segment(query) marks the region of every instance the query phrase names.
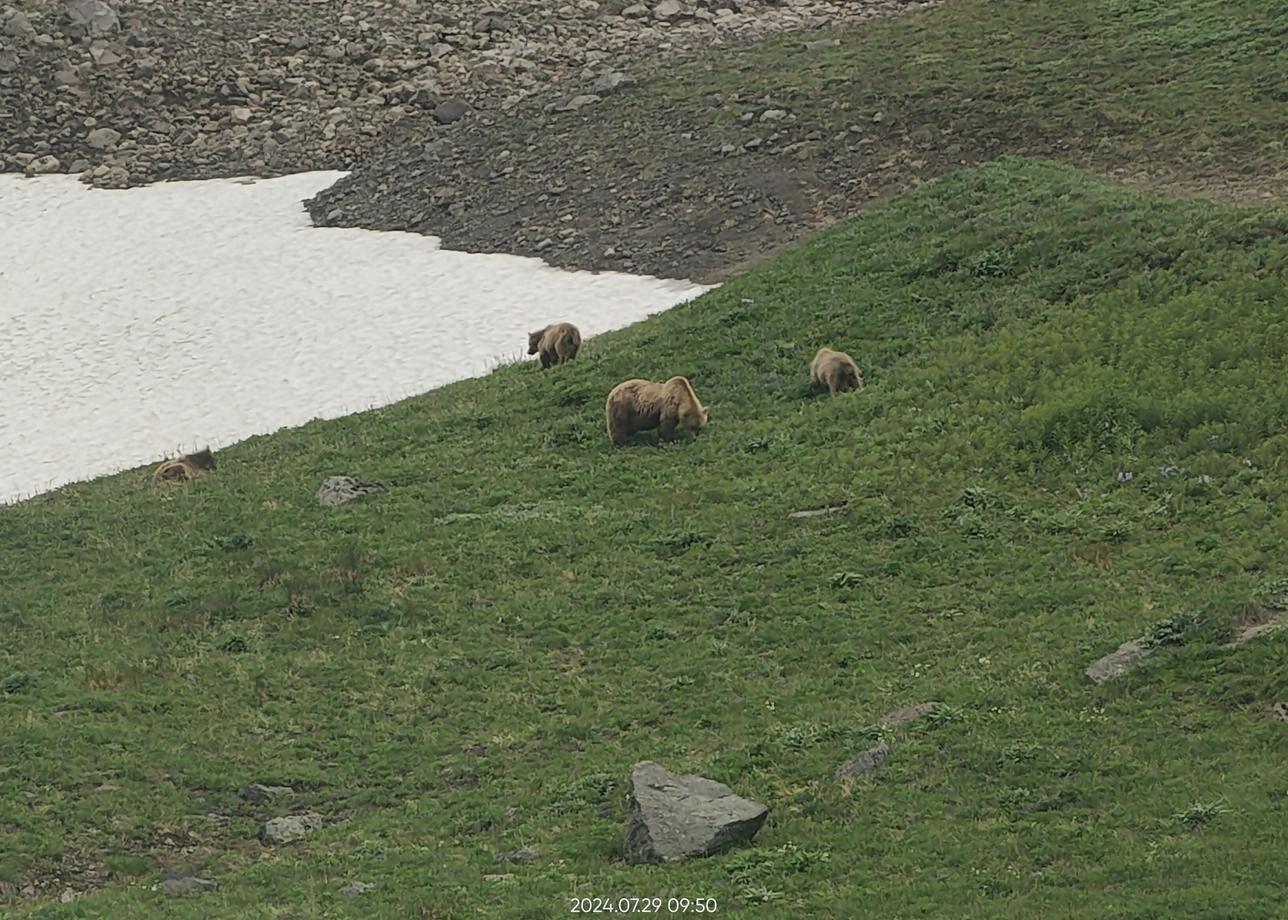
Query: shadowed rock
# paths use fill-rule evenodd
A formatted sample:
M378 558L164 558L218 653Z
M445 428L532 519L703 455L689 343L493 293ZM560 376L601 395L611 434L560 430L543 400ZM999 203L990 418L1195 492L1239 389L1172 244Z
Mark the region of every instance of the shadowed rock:
M261 827L260 838L263 843L273 845L291 842L302 838L321 829L323 825L323 817L319 814L311 813L302 815L288 816L269 820Z
M859 753L839 767L835 773L835 778L839 781L846 781L858 779L873 773L889 758L889 746L883 742L874 747Z
M171 897L193 896L218 889L217 881L194 876L163 879L158 889L165 895Z
M765 822L769 812L767 806L736 796L728 786L699 776L674 774L653 762L646 761L634 765L628 789L628 815L625 834L625 858L628 863L667 863L714 854L751 840Z
M536 860L540 857L540 853L536 850L530 847L525 846L513 851L501 852L496 854L496 861L506 863L530 862Z
M264 804L293 794L293 788L282 786L272 786L256 783L243 786L239 791L240 797L248 801L258 804Z
M1085 674L1088 681L1098 684L1125 674L1140 666L1143 661L1154 653L1156 649L1145 645L1138 639L1124 642L1113 652L1099 659L1086 668Z

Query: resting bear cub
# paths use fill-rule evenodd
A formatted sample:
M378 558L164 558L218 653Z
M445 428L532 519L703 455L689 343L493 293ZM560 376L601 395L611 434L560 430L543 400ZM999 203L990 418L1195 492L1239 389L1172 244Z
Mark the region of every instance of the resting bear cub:
M849 390L863 388L864 384L854 360L847 354L824 347L819 349L810 366L811 383L816 386L827 386L830 395Z
M682 376L674 376L662 384L640 379L627 380L614 387L607 398L606 411L608 435L614 445L624 445L635 432L657 429L660 441L674 441L679 427L696 436L708 421L708 411L698 400L688 379Z
M570 323L563 322L549 325L529 334L528 355L540 353L540 360L543 369L572 360L579 351L581 340L579 330Z
M183 455L177 458L165 461L157 468L154 474L154 481L172 480L191 480L196 478L216 469L215 457L208 447L200 451Z

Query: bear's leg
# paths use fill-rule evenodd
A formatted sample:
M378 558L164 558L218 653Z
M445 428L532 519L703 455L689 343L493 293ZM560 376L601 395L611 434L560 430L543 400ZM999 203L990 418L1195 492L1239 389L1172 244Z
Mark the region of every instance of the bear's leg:
M659 420L658 431L658 436L660 441L673 441L676 435L678 418L676 415L664 413Z

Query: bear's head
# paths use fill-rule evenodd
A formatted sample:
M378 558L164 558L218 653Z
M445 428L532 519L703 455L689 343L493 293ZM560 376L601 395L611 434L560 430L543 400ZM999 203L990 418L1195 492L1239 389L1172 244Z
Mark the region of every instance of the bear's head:
M216 470L216 462L212 451L207 447L199 451L195 452L185 457L191 465L197 468L209 471Z
M540 343L547 327L536 331L529 333L528 355L536 354L539 349Z

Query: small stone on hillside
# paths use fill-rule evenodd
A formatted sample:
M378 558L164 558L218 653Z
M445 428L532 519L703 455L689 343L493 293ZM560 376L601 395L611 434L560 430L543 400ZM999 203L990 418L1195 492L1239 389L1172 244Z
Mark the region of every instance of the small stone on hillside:
M506 863L529 862L537 860L541 855L538 851L530 847L525 846L513 851L500 852L496 854L496 861Z
M861 752L839 767L835 773L835 778L839 781L854 780L868 775L874 772L889 758L889 748L887 744L882 743L870 749Z
M324 506L335 506L347 504L365 495L383 491L383 486L377 483L369 482L346 476L333 476L324 480L315 496L318 503Z
M583 107L600 101L600 96L593 94L581 94L561 99L547 106L547 111L558 112L576 111Z
M1276 702L1271 708L1272 714L1280 721L1288 723L1288 702Z
M109 127L101 127L90 131L86 138L88 145L96 149L103 150L115 148L121 139L121 133Z
M483 880L490 883L501 882L511 880L515 877L513 873L505 873L503 874L487 874L483 875Z
M66 7L67 14L75 24L82 26L92 35L100 35L105 34L119 27L119 18L113 9L99 0L70 0Z
M634 80L626 73L619 71L609 71L596 78L591 85L590 90L593 95L604 96L620 88L633 84Z
M767 806L737 796L727 785L698 776L674 774L650 760L634 765L628 788L628 814L625 833L625 858L628 863L667 863L715 854L751 840L763 825L769 813Z
M435 107L432 114L435 121L440 124L451 124L461 120L470 110L470 106L461 100L455 98L444 100Z
M159 886L159 890L168 897L179 897L196 895L218 889L218 883L213 880L192 876L179 878L169 878L162 881Z
M1135 669L1147 658L1154 653L1155 649L1144 645L1140 640L1131 640L1121 644L1115 651L1099 659L1086 668L1085 674L1088 681L1099 684L1127 673Z
M293 795L294 791L291 787L281 786L272 786L256 783L243 786L239 791L239 796L244 799L257 804L264 804L288 796Z
M289 816L269 820L261 827L260 838L263 843L273 845L293 842L319 830L323 827L323 817L315 813Z
M794 519L804 519L832 514L844 510L844 506L829 506L817 509L811 509L792 512L787 516Z
M339 890L339 895L346 897L355 897L373 890L376 886L371 883L367 883L360 881L354 881Z
M923 718L941 704L936 701L928 701L888 712L878 720L878 725L885 727L899 727Z

